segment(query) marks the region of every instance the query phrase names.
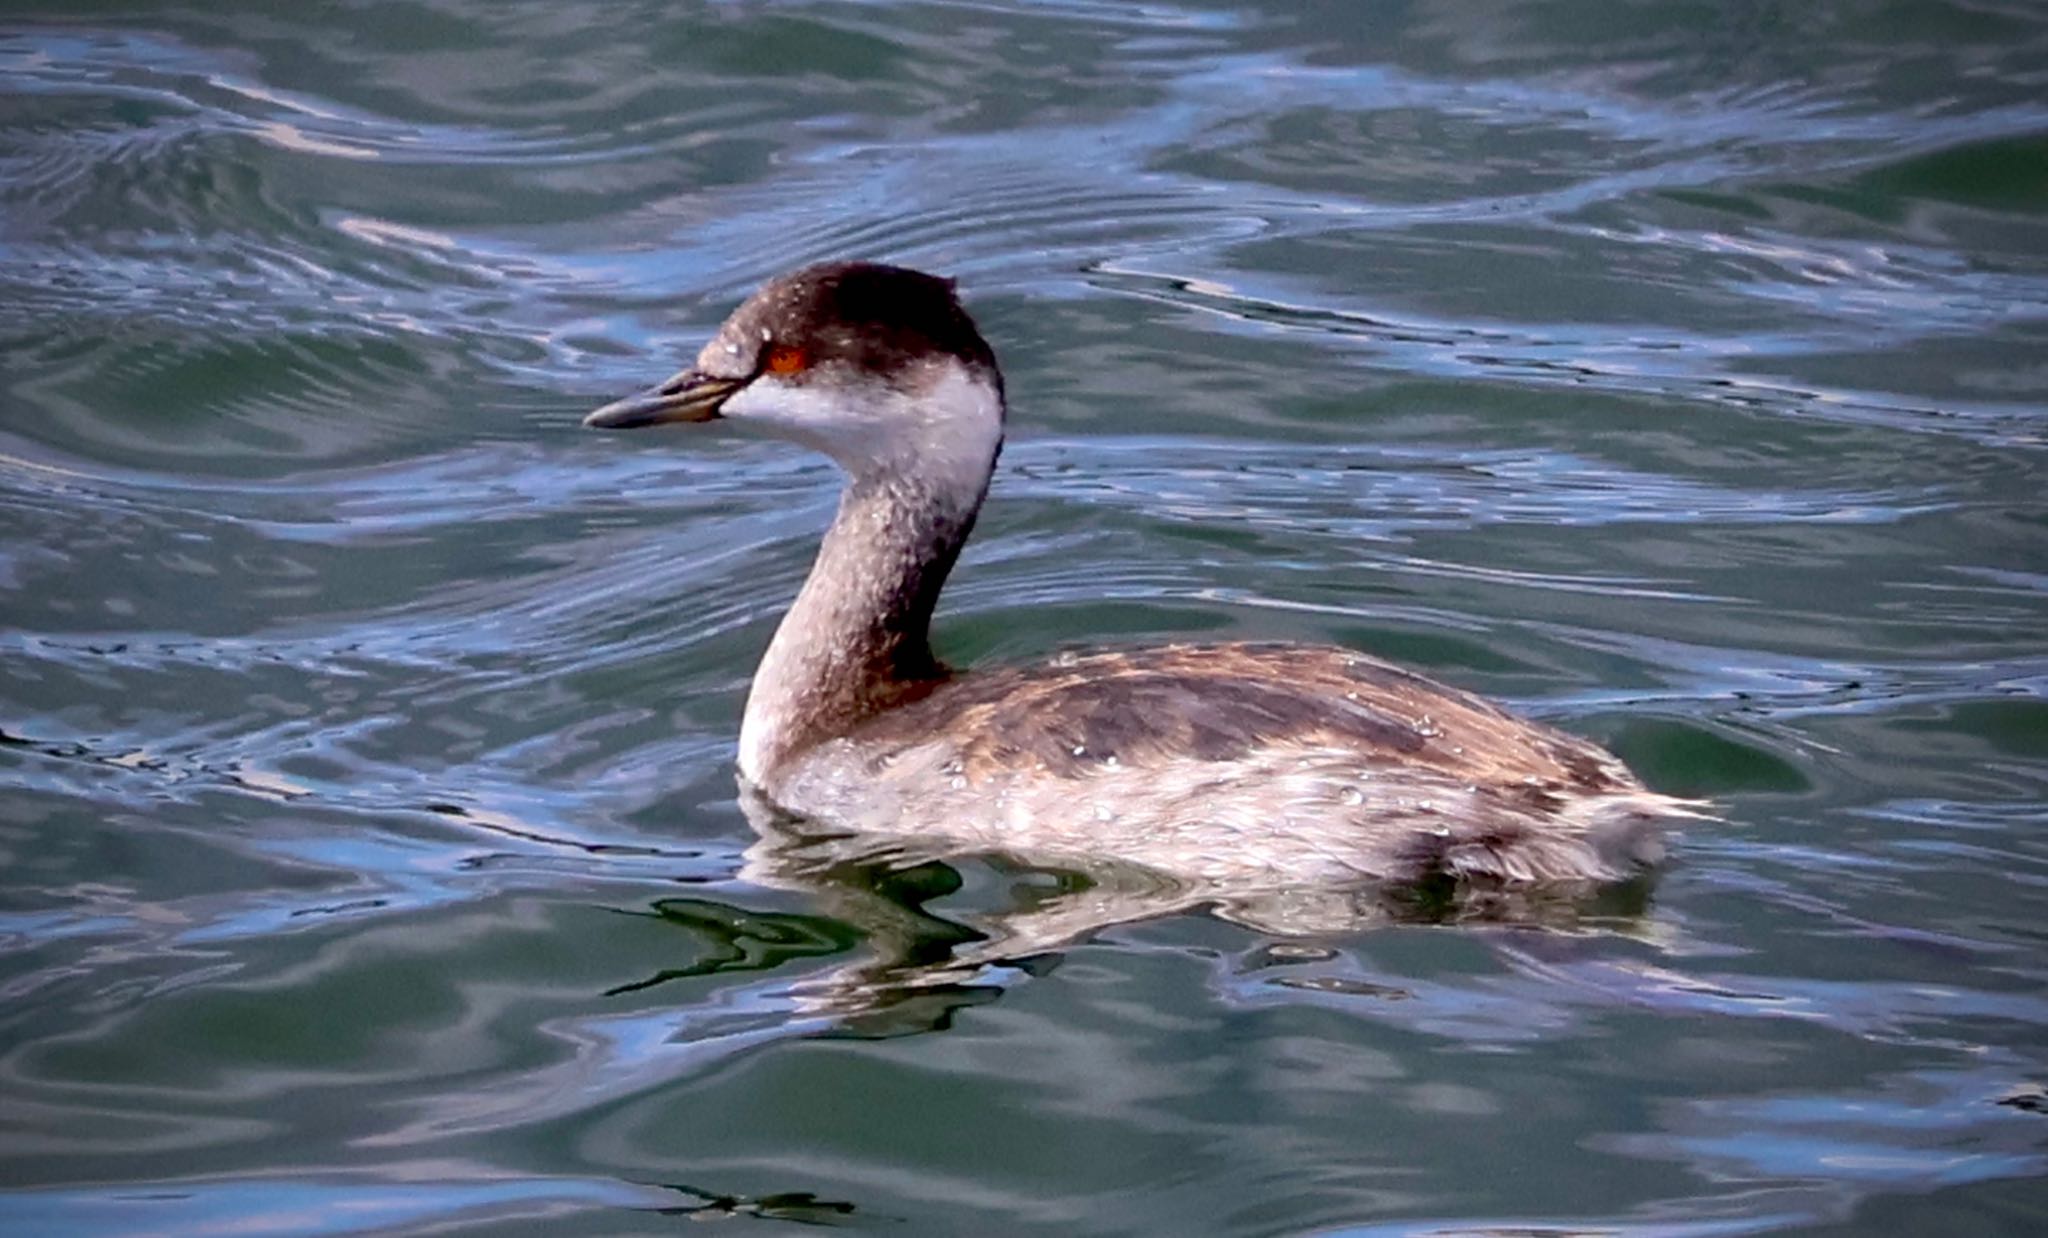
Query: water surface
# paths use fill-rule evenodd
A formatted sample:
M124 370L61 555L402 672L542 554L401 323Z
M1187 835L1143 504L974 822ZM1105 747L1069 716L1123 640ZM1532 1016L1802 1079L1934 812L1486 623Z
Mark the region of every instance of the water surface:
M2032 3L1604 4L590 4L395 0L319 6L141 4L0 12L0 1185L7 1233L670 1232L684 1218L895 1233L2042 1232L2048 1208L2048 16ZM777 873L734 800L730 760L746 679L834 501L831 470L790 450L720 435L584 434L579 412L669 373L757 281L799 263L847 256L903 261L957 275L1010 380L1012 439L939 631L956 661L1015 659L1091 641L1219 637L1320 639L1400 659L1612 745L1663 791L1713 797L1725 819L1688 830L1658 882L1540 926L1396 922L1296 940L1195 912L1136 920L1030 950L1005 935L1085 879L995 858Z

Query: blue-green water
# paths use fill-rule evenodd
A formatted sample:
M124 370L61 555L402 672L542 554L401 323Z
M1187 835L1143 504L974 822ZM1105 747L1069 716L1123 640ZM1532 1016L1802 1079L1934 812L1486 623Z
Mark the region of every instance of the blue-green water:
M2045 1232L2048 1211L2048 11L2033 3L616 4L390 0L382 4L98 6L0 13L0 1232L27 1233L671 1232L695 1217L767 1233L813 1223L888 1234ZM1013 430L990 508L943 608L941 649L971 663L1098 641L1221 635L1329 640L1396 657L1613 745L1657 787L1717 802L1649 891L1543 926L1390 924L1300 941L1189 913L1114 924L1030 950L1016 929L1076 882L1007 858L765 879L729 772L744 683L833 503L834 475L816 459L716 434L589 435L579 413L670 372L750 286L785 267L838 256L889 259L953 273L1007 367Z

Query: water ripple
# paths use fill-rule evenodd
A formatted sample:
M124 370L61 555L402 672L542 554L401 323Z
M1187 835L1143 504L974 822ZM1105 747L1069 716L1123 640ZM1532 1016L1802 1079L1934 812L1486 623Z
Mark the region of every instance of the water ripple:
M1526 1227L1720 1235L1883 1216L1909 1229L1994 1221L2040 1175L2048 686L2041 460L2048 395L2042 20L2024 4L1764 6L1701 21L1676 8L947 2L648 7L403 1L292 12L186 6L0 23L0 872L10 1219L58 1230L278 1228L431 1228L502 1221L603 1231L734 1216L950 1231L1396 1232ZM734 804L732 742L751 664L806 566L838 481L819 461L718 435L584 436L580 409L669 373L755 281L805 260L908 260L957 274L1010 379L1011 444L939 626L941 648L969 665L1091 643L1213 635L1336 641L1400 658L1608 742L1652 782L1713 800L1660 880L1538 929L1411 925L1285 940L1193 911L1054 933L1108 878L910 852L789 868ZM1475 1147L1527 1170L1497 1182L1469 1172Z

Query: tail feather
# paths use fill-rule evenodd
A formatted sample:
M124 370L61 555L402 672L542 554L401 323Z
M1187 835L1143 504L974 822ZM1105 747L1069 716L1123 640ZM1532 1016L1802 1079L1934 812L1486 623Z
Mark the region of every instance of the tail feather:
M1605 883L1626 880L1662 862L1666 854L1667 825L1675 820L1707 818L1707 804L1636 789L1567 803L1547 820L1519 814L1498 820L1478 821L1438 838L1428 867L1459 880L1518 885L1564 882Z

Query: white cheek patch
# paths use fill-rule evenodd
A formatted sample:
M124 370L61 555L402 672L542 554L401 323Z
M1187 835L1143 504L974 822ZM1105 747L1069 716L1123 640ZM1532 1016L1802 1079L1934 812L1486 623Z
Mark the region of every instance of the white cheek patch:
M727 400L720 411L733 422L822 451L857 476L881 467L933 477L958 471L984 476L1001 437L1001 401L992 384L957 362L947 362L918 393L903 393L877 380L834 381L832 377L813 374L810 382L792 383L772 374L762 374Z
M762 374L730 397L721 408L722 415L738 423L827 452L837 458L842 444L850 448L860 437L874 438L874 409L863 406L849 391L826 391L822 386L792 384L772 374Z

